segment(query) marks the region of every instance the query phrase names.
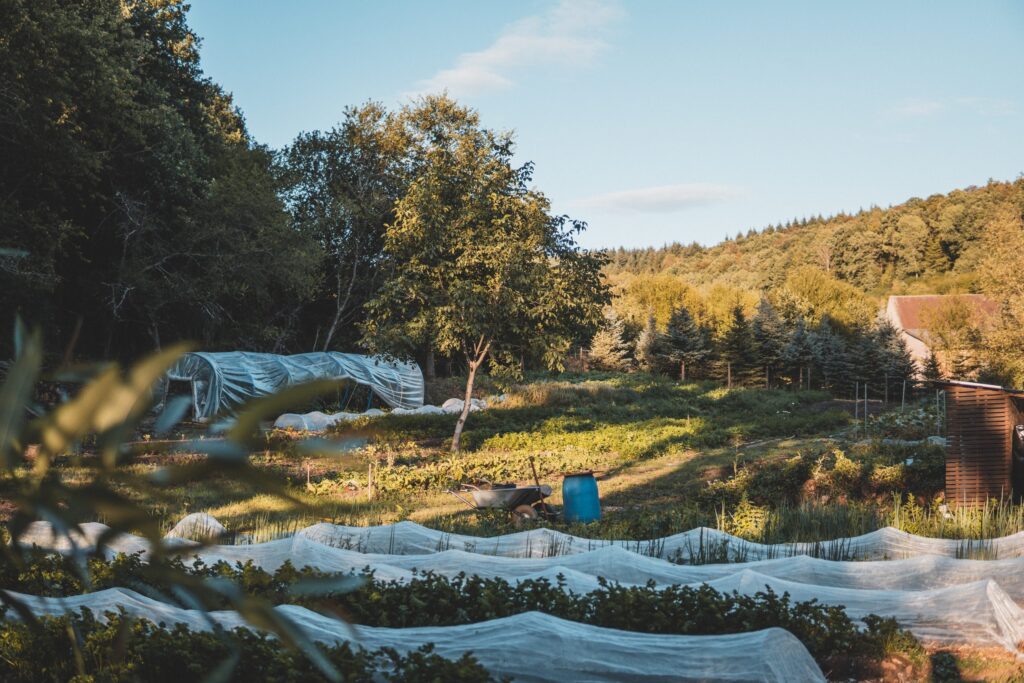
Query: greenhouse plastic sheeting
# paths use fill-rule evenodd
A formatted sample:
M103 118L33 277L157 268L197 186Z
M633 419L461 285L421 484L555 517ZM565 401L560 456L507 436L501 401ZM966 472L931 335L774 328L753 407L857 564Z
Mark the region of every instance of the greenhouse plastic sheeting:
M222 412L229 412L249 399L270 394L287 386L324 379L349 380L368 387L392 408L412 409L423 405L424 383L422 374L417 364L395 362L363 355L334 352L307 353L287 356L264 353L238 352L198 352L184 354L166 374L161 390L165 398L170 381L186 381L192 384L193 409L195 418L207 420Z
M595 627L533 612L472 624L439 627L393 628L350 626L302 607L287 605L274 608L297 624L314 641L333 643L353 640L369 650L388 647L407 652L433 642L436 654L456 660L469 650L495 677L509 676L518 681L633 681L812 682L825 680L819 667L803 645L787 631L775 628L741 634L706 636L688 636L648 634ZM100 616L121 610L134 617L167 624L183 623L193 630L210 630L208 618L228 629L247 625L235 611L217 611L207 614L162 603L127 589L111 589L67 598L42 598L11 593L37 615L57 615L87 607Z

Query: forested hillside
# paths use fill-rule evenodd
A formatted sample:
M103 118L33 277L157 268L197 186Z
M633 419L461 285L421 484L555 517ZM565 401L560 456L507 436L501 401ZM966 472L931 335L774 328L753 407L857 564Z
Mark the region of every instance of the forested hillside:
M983 292L1001 307L996 327L982 335L966 321L947 321L965 327L953 336L969 340L983 376L995 381L1020 383L1024 378L1019 350L1023 344L1021 303L1024 297L1018 274L1024 266L1024 178L909 201L886 209L876 207L851 215L802 219L737 236L712 247L676 243L659 248L613 251L605 271L614 292L613 321L599 341L607 348L609 330L622 323L621 336L627 345L647 334L672 334L671 319L683 309L708 340L709 352L721 353L730 338L736 340L736 320L750 319L767 305L786 322L790 336L803 328L846 345L867 338L887 294ZM825 365L837 355L830 341L818 350L818 377L825 378ZM632 361L645 365L641 354L634 354ZM791 372L798 373L800 363L791 363ZM762 360L747 365L771 365Z
M927 293L978 290L984 287L984 279L978 268L984 254L983 239L987 229L1006 208L1021 214L1024 209L1024 178L1009 182L997 182L908 201L886 209L876 207L853 214L799 219L742 234L712 247L674 243L660 248L613 250L606 272L612 276L668 273L679 276L692 285L722 284L741 289L768 289L781 284L796 267L812 266L871 294Z

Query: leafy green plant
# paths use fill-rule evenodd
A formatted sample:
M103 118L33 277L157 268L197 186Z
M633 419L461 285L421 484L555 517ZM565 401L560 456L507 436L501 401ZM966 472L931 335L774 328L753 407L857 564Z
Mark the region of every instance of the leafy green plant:
M48 412L32 403L33 388L42 371L42 347L39 333L28 334L19 323L16 333L17 356L0 391L0 481L15 509L6 529L10 539L18 540L32 520L45 519L74 546L82 524L102 516L110 528L95 541L97 554L119 533L138 532L149 542L154 562L132 568L136 579L173 587L176 593L196 606L226 605L251 622L261 624L287 646L306 654L323 676L336 681L340 675L291 620L272 609L270 603L245 594L229 583L203 581L172 563L159 561L172 553L160 534L159 523L132 493L159 498L162 488L225 474L234 482L242 482L276 495L288 503L301 507L279 480L268 477L250 464L249 452L260 447L259 422L296 401L307 400L329 388L330 382L302 385L253 401L239 412L222 439L201 439L164 446L166 453L184 448L204 457L162 467L146 476L130 467L141 452L152 452L153 446L129 444L152 405L152 387L185 348L174 346L144 359L125 372L115 364L97 366L79 374L80 388L75 395ZM25 558L18 543L4 543L0 549L0 573L26 570ZM153 427L158 434L170 430L183 415L185 406L180 403L168 407ZM89 563L78 561L71 565L73 579L86 588L94 582ZM0 600L29 623L35 617L11 596L0 593ZM82 480L65 481L57 468L68 460L84 473ZM45 572L35 577L37 584L57 580ZM80 560L83 551L76 549L73 554Z
M192 632L182 625L156 625L146 620L134 620L119 614L107 614L103 623L86 608L77 614L42 618L34 626L13 622L0 623L0 678L9 683L47 683L63 681L106 683L141 681L164 683L199 680L217 671L220 680L236 682L269 680L293 683L330 680L309 658L281 646L276 639L240 627L228 633ZM382 681L431 683L442 681L474 683L494 680L470 654L454 661L438 656L429 645L404 654L390 648L368 651L345 643L331 647L316 644L318 655L343 681L366 683ZM231 662L231 669L224 669L223 662Z
M306 583L328 579L332 576L306 567L298 569L287 562L271 574L249 563L204 565L201 561L185 568L178 559L168 561L194 579L225 579L248 595L271 604L325 605L345 612L355 623L399 628L467 624L533 611L594 625L637 632L691 635L736 633L771 627L785 628L799 638L822 665L845 672L859 660L879 660L894 652L915 656L920 648L913 636L899 628L894 620L869 615L861 626L848 617L841 607L819 605L816 601L796 602L769 589L750 595L720 593L707 586L658 586L626 587L600 579L601 588L582 595L567 590L563 582L541 579L516 582L461 574L448 578L429 572L415 575L409 582L380 580L364 569L362 584L353 590L308 597L296 593L295 588ZM116 586L137 587L152 579L141 572L138 556L90 560L92 573L98 579L90 588L76 583L72 559L48 556L37 550L27 572L0 575L0 588L56 596ZM144 584L151 589L166 589L164 584Z

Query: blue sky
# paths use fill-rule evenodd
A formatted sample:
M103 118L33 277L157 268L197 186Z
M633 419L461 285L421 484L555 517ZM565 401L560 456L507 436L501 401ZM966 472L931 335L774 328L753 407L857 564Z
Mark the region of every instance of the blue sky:
M1024 171L1024 2L763 2L558 0L514 2L295 2L194 0L189 22L202 39L204 71L234 95L256 139L274 147L284 146L300 131L332 127L346 106L374 99L396 108L417 94L443 89L480 112L486 126L517 132L519 158L536 162L535 184L552 199L553 209L590 222L583 244L593 247L660 245L670 241L716 243L725 236L793 218L889 204L996 179L1014 179Z

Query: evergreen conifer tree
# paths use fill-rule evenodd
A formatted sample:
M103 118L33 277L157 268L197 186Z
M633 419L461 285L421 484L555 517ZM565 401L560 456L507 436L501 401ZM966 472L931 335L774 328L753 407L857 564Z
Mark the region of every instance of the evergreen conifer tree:
M680 306L673 311L668 323L664 343L664 347L667 354L666 363L678 369L680 380L685 381L688 375L692 375L695 371L699 372L711 353L707 331L698 326L685 306Z
M922 368L922 376L925 380L932 381L939 381L944 379L940 364L937 357L934 352L929 351Z
M843 337L833 330L826 317L816 330L809 337L815 367L819 369L818 381L822 387L836 394L840 394L853 390L854 386L851 357L846 342Z
M628 345L624 338L624 325L621 319L613 312L609 312L606 317L605 323L594 336L589 351L589 366L595 369L615 371L622 371L628 369Z
M783 351L783 363L793 382L798 388L806 387L808 375L813 359L813 351L809 334L801 317L797 322Z
M756 371L756 346L750 323L744 313L742 307L737 305L732 309L730 324L722 338L719 351L719 364L718 371L720 378L725 380L730 386L735 383L743 384L749 382Z
M757 351L758 365L764 371L766 385L770 387L775 380L775 375L782 361L784 349L788 340L788 336L785 324L775 309L767 299L762 298L758 305L757 311L752 321L752 329Z
M642 370L653 373L662 373L667 370L665 360L667 356L665 345L665 335L658 330L652 314L637 339L635 356L638 364Z

